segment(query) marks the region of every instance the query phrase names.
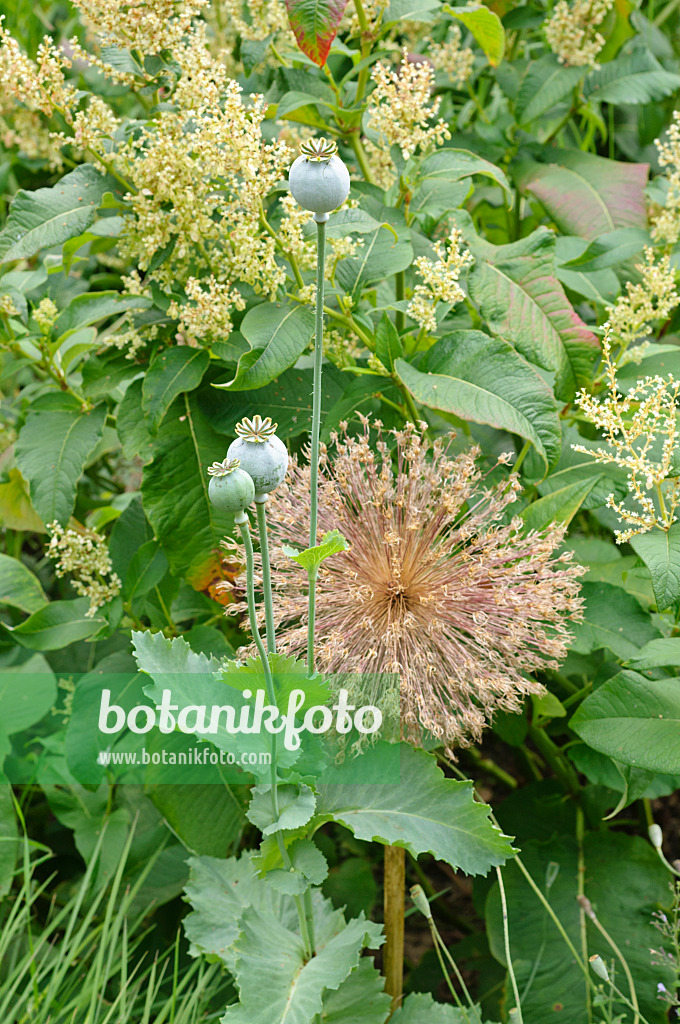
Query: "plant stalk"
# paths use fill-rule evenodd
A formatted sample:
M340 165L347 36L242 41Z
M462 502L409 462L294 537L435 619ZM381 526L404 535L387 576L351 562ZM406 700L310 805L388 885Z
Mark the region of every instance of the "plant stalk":
M239 514L234 518L240 530L246 554L247 600L251 630L261 661L268 699L273 706L277 706L275 690L267 653L257 625L254 585L254 555L248 516L241 512L242 518L239 523ZM306 959L311 959L313 952L307 917L301 896L296 895L294 899L298 915L302 940ZM276 758L277 740L276 734L272 734L271 742L272 750L270 781L272 808L275 822L280 818L277 787L278 783ZM284 842L280 829L275 834L278 847L285 868L291 871L292 863Z
M272 589L266 511L266 502L269 495L265 494L255 501L262 563L263 585L266 629L266 639L267 651L270 655L276 652L275 627L273 609Z
M401 847L385 846L384 853L384 923L386 939L383 956L383 973L385 977L385 989L392 999L391 1009L393 1013L401 1004L403 989L404 931L405 897L405 850Z
M323 311L325 256L325 229L329 214L315 214L314 218L317 224L317 271L316 292L313 400L310 462L310 535L309 546L314 547L317 543L318 511L318 475L321 409L321 384L323 353ZM310 676L313 672L314 625L316 594L316 577L309 579L308 615L309 625L308 646L308 669Z

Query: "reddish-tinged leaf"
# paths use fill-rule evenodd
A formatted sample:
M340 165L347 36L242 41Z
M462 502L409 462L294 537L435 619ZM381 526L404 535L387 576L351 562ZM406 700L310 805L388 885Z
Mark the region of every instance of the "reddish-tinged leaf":
M647 222L644 191L650 165L619 162L576 150L546 150L541 162L522 160L517 170L516 179L521 190L530 193L540 201L561 232L591 239L621 228L645 227Z
M326 60L347 4L347 0L286 0L286 6L291 26L301 50L318 66L323 66Z

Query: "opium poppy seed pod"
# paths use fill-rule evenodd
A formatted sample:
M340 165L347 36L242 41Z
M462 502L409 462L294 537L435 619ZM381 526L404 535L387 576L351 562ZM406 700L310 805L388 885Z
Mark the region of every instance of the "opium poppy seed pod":
M265 500L263 496L274 490L284 480L288 466L288 453L285 445L275 434L276 426L269 417L263 418L257 414L251 419L245 418L236 425L237 439L228 447L227 458L238 459L242 469L250 476L254 485L256 502Z
M218 510L240 514L255 500L255 487L253 481L246 471L240 469L239 459L231 459L227 456L222 462L215 462L207 469L210 476L208 494L211 502Z
M337 146L335 142L320 138L306 141L300 145L301 154L294 162L289 173L289 186L291 193L300 206L318 215L328 214L342 204L349 194L350 182L348 169L337 153Z

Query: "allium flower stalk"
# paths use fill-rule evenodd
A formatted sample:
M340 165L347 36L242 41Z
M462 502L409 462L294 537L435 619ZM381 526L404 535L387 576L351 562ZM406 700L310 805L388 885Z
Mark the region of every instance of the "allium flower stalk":
M544 534L524 530L519 516L506 523L506 511L521 490L515 476L495 485L486 485L474 448L454 457L447 438L430 443L415 425L396 432L396 466L378 420L369 425L377 431L377 455L369 442L368 420L360 437L333 436L332 453L323 448L319 470L319 532L339 529L351 547L323 562L317 582L317 667L324 673L369 673L375 684L367 683L362 699L379 703L380 673L398 673L401 679L402 731L406 737L418 741L426 729L450 746L477 739L496 708L518 711L523 695L543 690L527 673L556 666L565 655L570 634L566 622L579 616L578 577L584 570L570 563L571 553L553 556L565 530L554 524ZM285 556L281 545L307 546L309 522L309 468L294 464L269 505L275 614L280 648L293 655L305 650L307 591L305 571Z

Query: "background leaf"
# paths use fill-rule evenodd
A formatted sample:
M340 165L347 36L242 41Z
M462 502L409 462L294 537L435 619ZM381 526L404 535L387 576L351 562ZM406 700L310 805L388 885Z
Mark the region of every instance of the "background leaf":
M151 432L155 433L173 401L182 393L194 390L200 383L210 361L207 350L183 346L167 349L157 354L144 377L142 388L142 407L149 421Z
M490 867L503 863L513 852L508 839L488 819L488 808L474 800L470 783L446 779L431 755L406 743L399 744L400 779L389 784L384 783L383 755L390 745L381 741L361 755L353 764L360 772L361 782L322 786L317 807L317 814L345 825L357 838L405 847L414 857L426 852L469 874L485 873Z
M324 65L347 4L347 0L285 0L291 27L301 50L318 66Z
M676 678L648 680L632 671L624 670L601 686L583 701L571 720L571 728L592 748L626 764L656 772L671 774L680 774L680 694Z
M418 402L431 408L445 410L463 419L486 424L518 434L532 442L547 466L557 460L561 448L558 409L551 390L537 372L508 343L477 331L458 331L439 339L428 352L418 370L401 358L396 360L395 367L400 378Z
M662 611L668 608L680 599L680 522L672 525L668 531L653 529L646 533L635 535L630 542L632 547L648 568L650 572L658 609Z
M539 200L561 231L589 239L593 239L619 228L635 227L646 228L647 218L644 192L649 168L647 164L626 163L604 158L578 150L554 149L548 148L540 152L541 162L530 160L522 161L517 168L516 177L519 187Z
M47 598L37 577L19 560L4 554L0 554L0 605L7 605L28 613L34 612L47 603Z
M41 519L47 524L56 521L65 527L74 509L76 488L88 459L101 439L106 413L106 405L100 405L87 414L72 406L67 408L34 410L29 413L16 444L17 465L29 484L32 503Z
M29 192L20 189L15 196L4 228L0 234L0 262L32 257L42 248L55 246L85 231L94 221L97 209L105 193L112 189L112 180L104 176L90 164L83 164L64 176L56 185Z
M236 377L228 383L214 386L237 391L251 390L268 384L294 363L311 342L314 331L314 311L306 306L266 302L251 308L241 322L241 332L251 346L251 350L242 355L239 361Z
M480 239L467 240L476 261L468 276L468 285L471 298L489 324L491 330L512 343L525 358L538 366L557 373L555 388L557 396L566 400L573 397L576 387L589 379L593 363L600 350L599 341L574 310L555 275L554 252L554 237L546 228L539 228L526 238L508 245L492 246Z

